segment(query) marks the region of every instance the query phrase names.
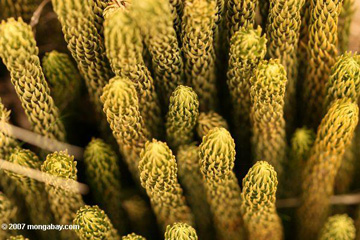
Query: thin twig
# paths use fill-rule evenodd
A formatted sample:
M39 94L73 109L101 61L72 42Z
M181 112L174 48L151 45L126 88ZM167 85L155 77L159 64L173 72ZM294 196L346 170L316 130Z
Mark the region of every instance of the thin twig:
M22 141L38 147L42 149L46 150L50 152L68 150L69 154L74 156L77 160L82 159L83 155L83 148L66 143L58 141L58 140L51 139L33 132L13 125L6 123L2 123L0 126L0 130L6 134L8 134L13 137Z
M33 28L38 24L40 17L44 7L47 6L45 5L51 1L49 0L43 0L33 14L33 15L30 22L30 26Z
M34 169L27 167L22 166L2 159L0 159L0 168L4 170L10 171L15 173L20 174L35 180L42 182L44 182L51 185L62 188L66 190L76 192L82 194L86 194L90 191L87 185L76 181L71 179L67 179L54 176L50 174Z

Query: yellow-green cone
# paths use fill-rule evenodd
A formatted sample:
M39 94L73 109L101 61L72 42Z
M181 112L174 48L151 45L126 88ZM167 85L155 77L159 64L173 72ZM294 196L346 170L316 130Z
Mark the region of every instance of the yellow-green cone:
M79 90L82 80L77 68L73 63L69 55L65 53L61 53L54 50L53 51L46 53L42 60L42 64L45 76L51 90L51 95L55 102L56 106L58 106L60 110L64 110L69 103L79 94Z
M298 196L301 191L301 181L298 180L301 179L302 169L304 169L307 160L311 149L315 140L315 132L311 129L305 127L296 129L291 139L291 146L289 160L287 164L286 163L285 179L288 179L286 183L286 190L285 192L287 196Z
M264 161L259 161L252 166L243 180L242 187L243 185L241 196L242 200L241 205L241 211L248 234L248 240L265 240L270 239L275 240L279 240L283 239L283 229L281 221L277 213L275 203L276 203L277 179L277 175L273 167L268 163Z
M209 204L208 204L206 196L205 183L202 175L200 171L199 159L198 152L198 148L194 143L187 145L183 145L179 147L176 157L178 166L178 177L180 182L184 189L186 198L194 214L195 220L195 224L197 228L199 237L201 239L214 239L214 230L212 224L212 217Z
M65 132L64 127L59 117L59 112L50 94L50 90L43 74L38 55L38 50L32 30L30 26L23 22L21 18L17 20L10 18L6 21L2 21L0 27L0 56L10 73L12 82L34 132L53 139L61 140L65 140Z
M306 73L304 81L303 98L303 114L305 123L314 127L320 122L323 112L323 107L325 95L325 86L329 79L331 72L331 68L335 63L335 58L337 54L337 48L338 40L337 33L338 17L340 13L342 0L331 0L323 1L311 0L310 11L309 39L307 47L307 52Z
M190 209L187 204L183 195L183 191L177 179L177 164L174 156L168 146L164 143L154 139L150 142L147 142L144 149L141 154L141 161L139 162L140 178L142 186L145 188L150 199L152 207L154 211L160 226L161 226L164 231L167 225L177 222L181 222L193 224L193 217Z
M101 100L103 103L103 109L106 115L114 136L119 146L121 154L122 154L135 180L139 182L139 173L138 164L140 160L140 153L148 139L149 134L145 126L139 111L139 103L134 83L127 79L118 77L113 77L105 87Z
M235 143L229 132L223 128L212 128L204 138L199 148L200 168L206 184L206 190L208 201L210 205L214 220L215 228L219 238L225 240L240 239L244 239L244 234L242 217L240 212L241 200L240 196L241 192L237 179L233 171L235 156Z
M105 53L105 47L97 27L99 27L99 23L94 20L100 16L92 11L91 10L91 1L65 0L52 0L52 4L55 12L56 13L61 24L64 37L72 56L76 61L81 74L84 78L90 97L94 104L98 113L101 113L102 105L100 101L100 97L102 93L103 88L113 75Z
M165 234L165 240L198 240L198 235L197 237L196 231L193 227L185 223L178 222L167 226Z
M201 140L212 128L218 127L222 127L226 129L228 129L229 128L227 122L222 116L215 112L211 111L207 112L201 112L199 115L196 130L197 134Z
M357 103L360 93L360 55L349 52L345 52L344 54L338 57L336 62L332 69L332 73L328 82L326 85L326 91L327 93L325 101L324 109L327 109L332 102L337 99L350 99L352 102ZM354 138L352 144L347 148L335 181L336 193L345 193L348 191L353 179L356 168L355 164L356 158L354 148L356 148L355 142L356 138Z
M252 105L251 110L251 116L250 116L253 128L252 145L253 149L254 159L256 161L260 160L269 162L275 169L278 174L278 176L281 180L283 170L283 166L287 146L286 139L284 113L284 103L285 89L287 80L285 70L278 60L270 59L269 61L265 60L260 62L258 66L254 71L253 77L250 79L251 85L250 93Z
M187 84L193 87L199 98L200 106L200 110L205 111L214 110L217 106L216 68L215 67L215 42L214 40L216 24L216 17L217 9L215 0L193 0L185 2L184 11L182 22L183 40L182 50L184 55L184 68Z
M155 85L161 92L165 105L167 105L171 94L177 86L183 84L183 65L180 48L177 38L176 32L173 26L173 17L169 0L133 0L133 5L134 13L145 39L145 44L151 55L155 76Z
M48 194L48 198L50 203L50 207L54 215L55 220L58 224L67 225L71 224L76 215L76 213L81 207L85 205L82 198L80 194L75 192L70 189L66 189L51 185L52 180L48 179L45 188ZM46 173L51 174L54 176L62 178L67 179L77 180L77 167L76 169L77 162L75 161L73 156L71 156L66 152L60 151L47 155L46 159L41 167L41 170ZM61 234L64 239L77 239L74 230L69 230L67 231L62 231Z
M322 228L320 234L319 240L354 240L356 231L355 229L354 222L348 215L344 214L340 215L336 215L329 217L325 224Z
M240 28L233 36L230 41L229 67L227 74L227 82L231 98L233 109L233 119L237 141L238 140L241 151L240 155L244 155L244 153L250 151L250 143L251 129L250 120L251 102L250 91L251 85L250 80L254 70L262 59L265 57L266 51L266 45L267 41L265 35L261 36L261 28L253 29L251 26L247 28Z
M242 27L247 28L253 26L255 23L255 19L256 9L259 2L259 0L228 0L227 3L227 26L229 33L229 39Z
M175 150L181 145L187 144L191 143L194 139L194 130L199 114L199 103L197 95L191 87L184 86L180 85L175 90L170 97L170 101L169 108L166 118L166 129L167 141L171 147Z
M16 220L17 210L16 206L14 206L10 199L8 199L6 195L4 193L0 192L0 218L1 224L6 224L15 223ZM12 230L1 229L0 232L0 238L3 239L10 235L11 231Z
M323 225L327 217L330 206L330 197L333 195L334 181L346 149L350 144L354 134L355 127L357 127L359 110L357 105L350 100L340 99L333 102L318 129L316 139L312 148L303 173L302 188L302 193L301 204L298 210L298 232L300 239L315 239L318 235L320 229Z
M110 220L104 211L97 206L93 206L85 205L78 210L74 219L72 223L80 228L75 230L77 235L80 240L121 240L116 230L113 226Z
M25 22L30 22L31 18L33 15L38 6L41 2L41 0L1 0L0 3L0 20L6 19L12 17L21 17L23 18Z
M142 55L143 51L142 37L139 29L133 17L129 15L129 11L132 11L131 6L123 5L123 1L117 0L113 0L113 2L109 3L104 12L105 18L104 29L106 52L113 70L116 75L123 78L127 78L136 84L135 85L138 95L140 112L145 122L145 124L152 136L160 136L162 123L159 100L158 96L155 90L154 82L149 71L146 66Z
M147 239L143 237L134 233L130 233L132 234L129 234L125 236L122 237L122 240L145 240Z
M85 173L92 189L94 190L94 196L97 201L108 214L113 224L121 233L125 233L126 223L125 214L120 201L123 197L121 193L120 175L120 171L118 163L118 158L116 154L112 149L110 145L106 144L103 140L94 138L87 146L84 152Z
M174 28L176 32L178 37L182 36L181 35L181 19L183 14L184 2L186 1L180 0L169 0L171 8L171 11L173 16Z

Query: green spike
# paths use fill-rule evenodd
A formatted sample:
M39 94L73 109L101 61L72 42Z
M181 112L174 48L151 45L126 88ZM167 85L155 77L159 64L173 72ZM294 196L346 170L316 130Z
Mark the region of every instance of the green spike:
M250 81L251 83L251 87L250 92L252 105L251 110L251 119L253 130L252 144L254 153L255 161L260 160L267 161L274 167L280 179L282 177L283 165L285 159L286 147L286 139L284 113L284 103L285 89L287 80L285 70L278 60L270 59L269 61L265 60L261 61L255 70L253 76Z
M238 0L228 0L227 3L227 26L229 33L229 39L242 27L246 28L254 25L255 23L255 19L256 9L259 2L259 0L244 0L246 1Z
M130 6L124 4L122 0L115 0L108 4L108 5L104 12L105 18L104 29L106 52L111 64L112 69L117 76L128 79L135 83L135 85L138 95L140 112L145 122L146 127L150 132L152 136L160 136L162 123L159 99L155 89L154 83L150 73L146 66L142 55L143 49L142 39L140 31L133 18L130 14L132 10Z
M197 237L196 231L193 227L185 223L178 222L167 226L165 234L165 240L198 240L198 235Z
M193 87L194 91L198 94L200 105L200 109L203 111L214 110L217 106L216 70L215 63L215 43L214 39L216 24L216 15L217 9L215 0L193 0L191 1L186 1L182 22L183 40L182 50L184 55L185 75L187 80L187 84Z
M155 79L155 85L161 92L165 105L167 105L171 94L177 86L183 84L183 64L180 49L175 30L173 26L173 16L169 0L133 0L133 5L134 13L144 37L145 44L151 55L152 59L152 64L154 69Z
M192 142L194 137L194 130L199 114L199 104L198 97L191 87L188 87L180 85L175 90L170 97L170 101L169 110L166 117L166 130L167 140L169 144L172 148L177 149L181 145L188 144Z
M95 196L94 196L108 214L114 225L121 232L125 231L124 209L121 206L121 201L119 201L122 197L120 179L120 172L118 162L118 158L116 154L112 149L110 145L106 144L103 140L93 138L84 151L85 172L91 186L91 189L94 189Z
M233 171L235 156L235 143L229 132L223 128L212 128L203 139L199 148L200 168L206 184L206 189L208 201L210 205L214 220L215 228L220 239L228 240L235 239L244 239L243 223L240 210L241 202L240 196L241 192L237 179Z
M355 240L356 231L355 229L354 222L348 215L344 214L340 215L340 214L336 215L335 215L328 218L325 224L322 228L320 234L319 240L331 240L335 239L340 240Z
M168 146L164 143L154 139L150 142L147 142L144 149L141 154L141 161L139 162L140 178L142 186L145 188L150 199L152 207L159 223L164 230L167 225L180 221L191 224L193 223L193 217L190 209L187 205L183 195L183 191L177 179L177 164L174 156Z
M121 154L122 154L135 180L139 182L139 171L138 166L140 153L148 139L149 134L145 126L139 111L139 104L135 88L134 83L125 78L115 77L110 80L110 81L105 87L101 100L103 103L104 108L103 108L106 115L114 136L119 146Z
M322 225L324 224L328 214L330 206L330 197L333 195L334 181L344 155L346 148L350 146L358 120L359 109L357 105L348 99L340 99L333 102L321 123L318 129L316 138L303 172L301 205L298 210L299 238L304 239L308 238L311 239L316 238Z
M129 234L125 236L122 237L122 240L145 240L147 239L143 237L134 233L130 233L132 234Z
M283 239L283 227L280 218L277 213L275 204L276 200L276 194L278 181L277 180L277 175L273 167L268 163L264 161L259 161L252 166L243 180L242 186L243 186L241 195L242 201L241 206L241 210L245 225L247 229L249 240L264 240L269 239L278 240Z
M55 12L57 15L62 27L63 34L69 50L76 61L81 74L84 78L90 97L94 104L98 113L101 113L102 105L100 101L100 97L104 86L113 75L105 53L105 47L102 41L101 33L98 32L99 22L94 21L99 18L99 13L91 10L91 1L65 0L52 0L52 4Z
M75 217L73 221L73 225L79 226L79 229L75 229L76 233L80 240L121 240L116 230L113 226L110 220L104 211L97 206L93 206L85 205L78 210Z
M195 224L198 230L199 238L202 239L214 239L214 230L212 224L212 218L209 205L206 198L205 183L202 175L200 171L199 159L198 152L198 148L194 143L187 145L183 145L179 147L176 157L178 166L178 172L179 180L184 189L186 198L194 214L195 218Z
M323 1L311 0L310 11L309 39L307 47L307 58L305 80L304 78L303 110L305 123L314 127L320 122L323 111L324 100L326 92L325 91L325 86L328 81L331 74L331 68L335 63L335 58L337 55L337 46L338 42L337 33L338 18L341 8L342 0L335 0Z
M264 58L267 50L266 45L267 41L265 35L261 36L261 28L254 29L251 27L246 28L240 28L233 36L230 41L229 66L227 74L227 82L231 98L233 109L233 119L234 125L241 150L243 152L249 151L250 147L250 139L251 133L250 116L251 102L250 91L251 85L250 80L254 70L262 59Z
M78 193L71 191L71 189L66 189L62 188L52 185L52 180L47 180L45 188L48 195L51 210L52 210L55 219L58 224L67 225L71 224L76 215L76 211L85 205L83 201L82 196ZM46 159L42 165L40 169L44 172L60 178L68 179L77 180L77 169L76 167L77 163L74 159L74 157L69 155L66 151L60 151L47 155ZM74 231L70 230L68 231L62 231L61 234L64 239L76 239L76 235Z
M59 113L50 94L50 90L46 81L40 65L40 61L38 56L38 50L32 30L30 26L23 22L21 18L17 20L10 18L6 21L2 21L0 27L0 56L10 73L12 82L34 132L53 139L61 140L65 140L65 132L64 127L59 117Z
M46 53L42 60L42 64L45 76L49 84L51 90L51 94L56 104L60 110L64 110L66 107L79 93L80 88L82 79L77 69L73 63L69 55L64 53L56 52L58 51L54 50L53 51Z

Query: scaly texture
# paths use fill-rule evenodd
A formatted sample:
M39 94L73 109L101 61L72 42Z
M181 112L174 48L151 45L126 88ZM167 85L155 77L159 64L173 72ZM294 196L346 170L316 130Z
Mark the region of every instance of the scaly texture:
M92 139L85 149L84 154L85 173L92 189L94 190L94 197L104 210L108 213L111 220L114 225L121 233L125 232L124 210L121 206L121 200L122 196L121 192L120 175L120 171L118 163L118 158L116 154L112 149L110 145L106 144L102 139Z
M33 224L48 224L52 222L52 216L49 203L47 197L44 184L26 176L8 171L4 172L14 181L18 187L19 191L23 194L30 219ZM26 149L17 148L13 152L8 159L9 162L33 169L40 170L42 162L32 151Z
M166 226L176 222L181 222L193 224L193 217L190 209L187 204L183 195L183 191L177 179L177 164L174 156L168 146L164 143L154 139L150 142L147 142L144 149L141 154L141 159L139 163L139 169L141 173L140 178L142 186L145 188L158 221L161 227L165 230Z
M342 55L338 57L336 62L332 69L332 73L328 82L326 85L326 93L327 93L325 101L324 109L327 109L332 102L337 99L350 99L352 102L357 103L360 93L360 55L354 54L347 52ZM352 182L356 168L355 164L356 158L354 154L355 142L355 138L351 145L346 151L337 176L336 182L336 193L346 193L350 186Z
M182 36L181 35L181 19L183 14L184 2L183 0L169 0L173 17L173 22L174 28L176 32L178 37Z
M201 111L205 111L214 110L217 106L216 70L215 63L215 44L214 37L216 25L216 13L217 9L215 0L194 0L185 2L184 11L182 22L183 40L183 44L182 49L185 61L185 73L187 84L193 87L194 91L198 94Z
M270 59L269 61L263 60L255 70L253 76L250 80L251 84L250 94L252 103L251 112L251 119L253 130L252 144L255 161L260 160L269 162L275 169L280 179L281 179L283 170L283 164L285 159L286 145L285 123L283 115L284 113L284 99L286 83L287 81L285 69L277 60Z
M200 169L198 152L198 148L194 143L187 145L183 145L179 147L176 157L178 166L178 172L179 180L184 189L186 198L194 214L195 220L195 224L197 228L199 237L201 239L208 239L206 240L214 239L214 231L212 223L212 217L209 204L208 204L206 196L205 183L201 174Z
M76 215L76 213L81 207L85 205L83 201L82 196L78 193L71 191L71 189L66 189L58 187L51 185L52 180L47 180L45 188L48 194L48 198L50 203L50 207L54 215L55 220L58 224L67 225L71 224ZM77 180L77 169L76 167L77 163L74 159L74 157L69 155L66 151L60 151L47 155L46 159L42 165L41 170L46 173L51 174L57 177L68 179ZM62 231L61 236L65 239L77 239L75 232L72 229L67 231Z
M145 240L147 239L143 237L134 233L130 233L132 234L129 234L125 236L122 237L122 240Z
M327 110L329 106L334 100L347 98L352 100L353 102L357 102L360 94L360 55L349 52L345 52L344 54L338 57L336 62L332 68L330 78L326 85L326 98L325 102L324 109Z
M357 105L348 99L340 99L334 101L322 121L318 129L316 139L311 151L303 173L301 206L298 210L298 221L299 227L298 232L300 239L317 239L319 230L326 220L330 205L330 197L333 195L334 181L342 160L345 151L350 144L354 134L355 127L357 127L359 110Z
M229 39L242 27L247 28L253 26L255 23L255 18L256 10L259 0L228 0L227 3L227 26L229 33Z
M59 117L58 110L50 94L50 90L46 81L40 65L40 61L38 56L38 50L32 30L30 26L23 22L21 18L17 20L10 18L6 21L2 21L0 27L0 56L10 73L12 85L13 84L34 132L54 139L61 140L65 140L65 132L64 127Z
M116 230L113 226L110 220L104 211L97 206L91 206L85 205L78 210L74 219L72 223L80 228L75 230L78 237L82 240L121 240Z
M342 8L339 16L338 27L338 48L340 52L341 53L346 52L344 51L348 50L349 45L350 27L352 21L356 10L355 7L355 0L343 0Z
M248 232L248 240L265 240L270 239L275 240L279 240L283 239L283 229L281 221L277 213L275 204L276 200L276 193L278 181L277 180L277 175L273 167L268 163L264 161L259 161L252 166L243 180L242 185L243 186L241 196L242 199L241 210L245 225Z
M10 155L13 149L18 146L18 142L12 137L10 132L6 130L5 125L9 123L10 115L10 110L7 110L3 104L0 97L0 129L1 127L0 136L0 159L7 159Z
M152 136L160 136L162 123L159 100L157 93L156 94L154 83L150 73L146 66L142 55L143 47L140 30L131 16L128 11L131 11L131 7L126 4L122 6L123 0L114 0L104 11L105 18L104 27L105 43L107 56L110 62L112 69L117 76L130 79L135 85L138 95L140 112L147 128L150 132Z
M7 110L3 104L0 97L0 130L1 128L0 135L0 159L7 160L12 152L19 144L11 135L11 133L5 126L9 123L10 115L10 110ZM8 196L13 202L18 204L18 199L22 197L18 190L18 186L16 184L4 171L0 169L0 185L6 196Z
M339 215L335 215L331 217L329 217L325 224L322 228L320 235L319 240L334 240L332 239L341 240L354 240L356 231L355 229L354 222L348 215L344 214L340 215L339 213Z
M173 18L170 5L169 0L133 0L134 6L133 6L135 15L145 39L145 44L151 55L155 76L156 86L161 92L166 106L168 104L170 96L177 86L183 84L183 64L180 49L175 30L173 26Z
M288 80L287 83L285 97L285 116L288 129L292 129L294 123L296 111L296 83L298 72L297 56L297 50L301 24L301 10L306 0L270 0L270 7L268 17L266 30L268 39L268 53L271 58L277 58L284 67L286 71Z
M101 37L103 37L104 33L104 25L103 27L104 19L104 11L108 4L112 3L114 1L112 0L90 0L89 3L94 19L93 23L98 32ZM122 2L126 2L127 1L121 0Z
M191 87L184 86L180 85L175 90L170 97L170 101L169 108L166 118L166 131L167 141L173 149L177 149L181 145L188 144L192 142L194 137L194 130L199 114L199 104L198 97Z
M82 80L80 75L76 67L73 63L69 55L65 53L61 53L55 50L46 53L42 60L42 64L45 76L51 90L51 95L55 102L56 106L58 106L60 110L64 110L69 103L79 94L79 90Z
M243 223L240 210L241 202L240 196L241 192L237 179L233 171L235 156L235 144L229 132L223 128L212 128L204 138L199 148L200 168L206 184L206 189L208 201L210 205L214 220L215 228L220 239L226 240L243 239L244 237Z
M217 113L213 111L208 111L210 112L201 112L199 115L196 130L197 134L200 138L201 139L213 128L218 127L222 127L226 129L228 129L229 128L227 122L222 116Z
M21 17L23 18L25 22L30 22L30 20L38 6L41 2L41 0L1 0L0 3L0 20L6 19L12 17Z
M267 41L265 35L261 36L261 28L254 29L251 27L246 28L240 28L233 36L230 41L229 66L227 74L227 83L231 98L233 109L233 119L236 136L242 155L250 150L250 138L251 134L250 115L251 103L250 90L251 86L250 81L253 71L265 56L266 52L266 43Z
M81 74L84 78L90 97L94 104L98 113L101 113L102 105L100 101L100 97L104 86L113 75L106 57L104 44L98 30L99 24L94 20L99 18L99 15L95 13L91 10L90 1L66 0L52 0L52 4L54 9L62 26L62 30L70 52L76 61Z
M0 218L1 224L7 224L14 223L16 220L17 209L13 204L10 199L8 199L6 195L4 193L0 192ZM10 235L11 230L2 229L1 231L0 229L0 237L1 239L5 239L8 235Z
M178 222L167 226L165 234L165 240L198 240L198 237L194 228L189 225L185 223Z
M316 127L320 121L323 113L323 107L325 95L325 86L329 79L331 72L331 68L335 63L335 58L337 54L337 48L338 40L337 33L338 17L340 13L342 0L329 0L323 1L311 0L310 11L309 39L307 47L307 67L304 81L303 98L303 110L305 123L312 127Z
M285 179L289 179L286 182L286 195L291 197L298 196L301 191L301 181L298 180L301 179L301 172L304 168L309 155L311 149L315 140L315 132L311 129L304 127L296 129L291 139L291 147L290 151L289 162L286 164Z
M148 139L149 134L145 126L139 111L139 103L134 83L127 79L118 77L113 77L105 87L103 95L101 96L101 100L103 103L103 109L106 115L114 136L119 146L121 154L122 154L135 180L139 182L139 171L138 166L140 153Z

